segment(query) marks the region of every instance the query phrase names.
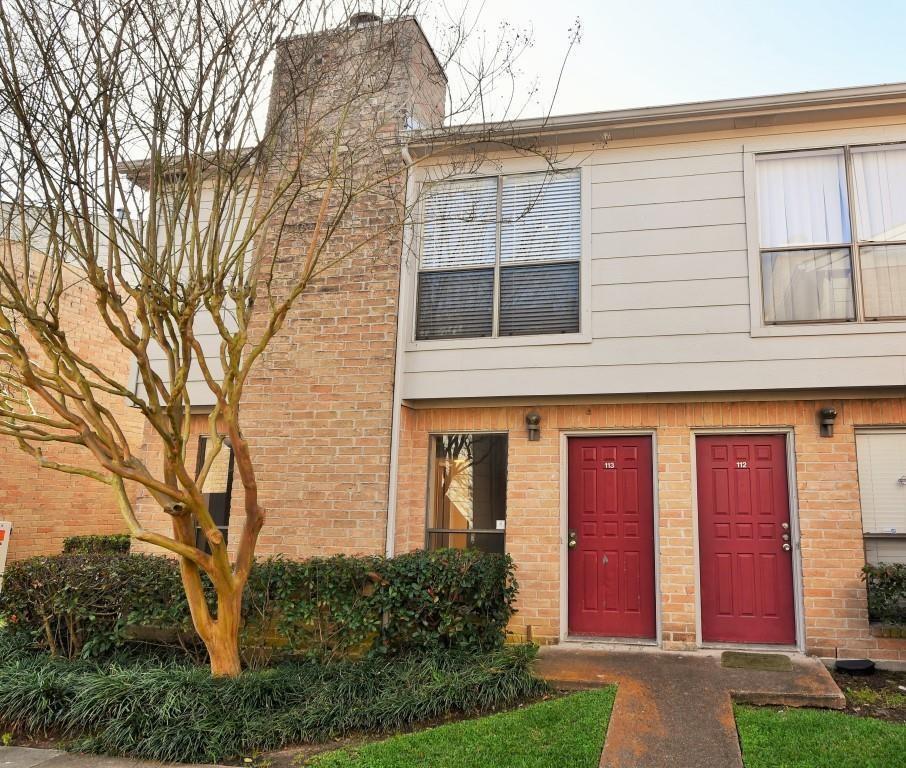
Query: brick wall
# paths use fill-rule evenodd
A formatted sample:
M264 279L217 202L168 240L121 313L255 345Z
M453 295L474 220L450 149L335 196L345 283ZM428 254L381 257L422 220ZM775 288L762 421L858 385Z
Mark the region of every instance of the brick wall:
M906 425L906 399L743 402L639 403L561 406L406 409L402 421L397 546L401 551L424 546L429 433L465 431L505 431L509 433L507 534L507 549L517 563L520 586L518 612L511 629L522 635L530 624L534 638L549 642L559 639L561 578L560 505L561 432L566 430L649 429L656 430L661 620L661 644L670 649L691 649L696 643L696 568L692 509L693 485L691 428L793 427L794 431L807 651L823 656L868 656L878 659L906 661L906 640L877 638L869 634L865 589L859 574L864 558L854 434L856 426ZM833 438L819 438L816 411L830 405L839 411ZM537 410L542 418L541 440L529 443L523 419L529 410Z
M406 180L398 134L410 115L423 125L432 125L443 112L445 80L418 26L409 20L357 32L345 30L287 40L278 47L271 98L271 121L277 113L288 116L279 133L281 143L266 183L276 187L301 153L311 160L313 179L302 179L301 191L277 226L269 229L258 253L278 253L273 263L273 297L279 300L297 277L304 262L321 198L320 188L310 195L305 186L316 178L325 147L311 146L306 126L313 125L331 140L337 106L350 96L341 74L351 61L366 69L371 65L356 57L373 56L369 35L380 33L383 60L377 62L368 78L380 84L380 92L354 101L343 131L344 152L356 160L356 179L388 177L387 182L364 194L348 209L320 260L325 266L353 248L355 252L318 276L301 297L259 361L243 392L241 423L255 462L261 502L267 514L257 553L302 557L314 554L383 552L385 542L389 479L389 463L402 238L401 223ZM234 475L230 541L237 541L243 520L242 486L238 474ZM147 496L140 502L141 519L151 528L168 529L170 524ZM298 110L283 111L288 95L302 88L305 98ZM160 451L155 437L147 433L145 451L150 458ZM259 295L256 306L265 307L270 299ZM202 416L193 431L206 430ZM296 121L295 114L306 114L304 122Z
M0 484L0 519L12 522L14 526L8 555L11 560L61 551L63 538L74 535L124 532L125 526L110 488L94 480L40 468L35 461L21 450L12 438L0 435L0 465L3 469ZM74 350L118 380L127 382L130 369L130 356L106 330L94 306L93 293L78 274L70 272L65 276L69 284L63 295L60 311L61 319ZM141 415L119 398L107 398L105 402L136 449L141 439ZM46 456L96 469L98 464L87 451L78 447L51 446L46 449Z

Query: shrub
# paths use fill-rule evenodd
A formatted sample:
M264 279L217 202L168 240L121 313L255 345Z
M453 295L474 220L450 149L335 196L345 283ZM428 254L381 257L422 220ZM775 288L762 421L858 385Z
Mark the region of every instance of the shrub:
M894 624L906 624L906 564L883 563L878 565L866 565L863 569L863 577L867 584L869 615L871 620Z
M438 646L451 649L486 650L498 646L504 637L506 627L512 615L517 589L512 561L508 556L490 555L473 550L445 549L431 552L419 551L406 554L385 561L383 569L383 588L378 595L386 615L386 623L382 637L384 647L391 651L404 651Z
M371 650L394 654L410 651L455 650L488 650L502 645L517 589L510 557L467 550L443 550L435 552L416 552L395 558L338 556L297 561L274 558L255 564L244 598L242 642L246 665L259 666L283 655L310 655L324 660L360 655ZM56 655L87 658L109 656L136 641L180 648L190 653L204 653L197 644L176 563L172 559L143 555L63 555L19 561L9 566L0 600L0 617L6 617L11 630Z
M0 615L7 621L9 630L54 654L70 658L108 655L123 643L126 626L138 622L188 631L191 624L179 574L174 562L166 558L141 555L111 557L106 554L65 554L13 562L6 570L0 601Z
M63 553L68 554L125 554L130 551L131 539L128 534L115 534L111 535L84 535L65 538L63 544Z
M247 671L235 679L212 678L206 670L185 665L141 663L104 668L87 661L68 662L28 653L0 636L0 726L31 736L49 735L77 739L75 746L85 751L132 756L161 761L214 762L293 744L323 741L356 732L388 733L420 721L437 719L455 713L477 713L511 705L546 692L547 686L531 674L532 648L514 645L487 654L441 653L388 658L374 656L361 661L324 665L314 661L286 664L264 671Z

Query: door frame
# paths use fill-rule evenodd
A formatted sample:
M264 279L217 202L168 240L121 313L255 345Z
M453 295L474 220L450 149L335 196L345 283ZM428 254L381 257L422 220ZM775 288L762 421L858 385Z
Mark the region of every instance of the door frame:
M769 650L790 649L805 653L804 593L802 569L801 532L800 527L796 472L795 430L792 426L779 427L745 427L691 428L690 433L690 449L695 592L696 636L696 645L701 648L721 648L734 647ZM783 435L785 439L789 513L792 551L793 591L795 642L792 646L761 644L728 643L704 642L702 638L701 615L701 566L700 561L698 491L697 440L698 436L719 435Z
M657 431L653 428L627 429L611 428L613 429L561 430L560 435L560 587L559 591L560 609L560 619L559 640L590 643L661 646L661 601L660 572L658 473ZM568 482L569 460L568 444L569 438L648 437L651 441L652 483L652 509L654 533L653 547L654 567L655 639L644 639L613 637L571 637L569 633L568 606Z

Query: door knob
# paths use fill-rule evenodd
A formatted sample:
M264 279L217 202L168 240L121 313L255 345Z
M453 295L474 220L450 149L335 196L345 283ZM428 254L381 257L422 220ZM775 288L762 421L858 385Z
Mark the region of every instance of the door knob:
M782 549L785 551L789 551L791 550L791 546L789 543L785 543L782 545Z
M568 535L568 541L567 545L569 549L574 549L577 545L576 533L575 530L569 530Z

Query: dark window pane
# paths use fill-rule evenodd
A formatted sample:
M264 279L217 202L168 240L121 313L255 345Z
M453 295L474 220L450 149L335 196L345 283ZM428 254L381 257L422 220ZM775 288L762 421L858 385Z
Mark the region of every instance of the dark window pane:
M506 493L507 439L505 435L483 435L456 434L435 437L431 506L429 512L429 529L504 531L506 518Z
M477 533L473 532L453 533L437 533L431 532L429 536L428 545L429 549L453 548L458 549L473 548L484 552L504 554L505 550L504 533Z
M503 267L501 271L500 320L499 331L501 336L572 333L579 331L580 324L579 311L579 262L568 262L555 264Z
M418 302L416 324L416 338L420 340L450 338L490 337L493 329L493 307L494 269L469 270L420 273L418 280Z

